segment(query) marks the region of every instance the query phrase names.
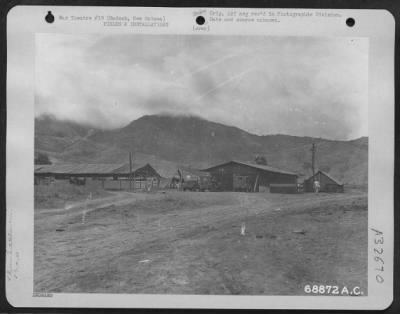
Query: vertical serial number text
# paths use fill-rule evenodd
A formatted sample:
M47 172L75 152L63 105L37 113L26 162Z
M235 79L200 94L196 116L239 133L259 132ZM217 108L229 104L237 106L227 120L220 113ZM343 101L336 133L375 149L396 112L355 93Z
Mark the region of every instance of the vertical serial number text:
M384 250L383 246L384 242L384 237L383 232L373 228L371 228L371 232L372 231L374 235L373 246L372 244L373 252L374 270L376 274L375 279L377 283L382 284L384 281L384 263L385 265L384 258Z

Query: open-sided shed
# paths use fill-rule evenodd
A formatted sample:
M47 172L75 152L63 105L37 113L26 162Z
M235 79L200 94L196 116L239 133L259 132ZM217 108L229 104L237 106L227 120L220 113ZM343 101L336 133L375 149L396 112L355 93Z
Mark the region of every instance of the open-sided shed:
M209 172L212 176L216 178L220 190L227 191L259 191L259 186L269 187L269 185L273 183L280 184L297 184L297 174L266 165L255 164L239 161L230 161L202 170Z
M319 191L324 192L344 192L344 184L327 173L323 171L319 170L315 174L304 181L304 191L307 192L313 192L314 190L314 181L318 181L320 183L320 187Z

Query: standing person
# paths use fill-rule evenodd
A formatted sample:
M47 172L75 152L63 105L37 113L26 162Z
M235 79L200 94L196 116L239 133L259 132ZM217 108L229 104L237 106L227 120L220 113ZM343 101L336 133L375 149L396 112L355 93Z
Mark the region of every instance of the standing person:
M314 183L314 189L315 193L319 193L320 187L320 182L317 180L315 180Z

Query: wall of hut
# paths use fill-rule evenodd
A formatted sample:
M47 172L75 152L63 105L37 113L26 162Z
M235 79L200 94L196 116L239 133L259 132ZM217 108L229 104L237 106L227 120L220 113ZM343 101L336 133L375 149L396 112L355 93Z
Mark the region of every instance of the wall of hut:
M297 182L297 176L271 172L264 170L252 167L245 165L234 163L230 163L207 170L217 179L220 190L225 191L231 191L235 190L234 181L234 176L248 176L247 181L254 191L254 186L257 185L255 191L259 191L259 186L263 186L268 187L272 183L291 184L289 183L296 184ZM258 183L256 183L258 175Z
M324 174L320 172L318 172L312 177L304 181L304 190L307 192L313 192L314 190L314 180L318 180L320 184L320 192L344 192L344 188L343 184L339 184Z

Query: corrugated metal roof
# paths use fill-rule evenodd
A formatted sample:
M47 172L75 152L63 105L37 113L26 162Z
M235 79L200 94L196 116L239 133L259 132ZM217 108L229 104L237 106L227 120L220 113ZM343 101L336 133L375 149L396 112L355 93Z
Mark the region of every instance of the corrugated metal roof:
M118 167L111 172L113 173L122 174L126 174L130 172L130 168L129 164L123 164L119 167ZM134 172L141 168L145 167L147 164L146 165L142 165L132 164L132 172Z
M180 169L177 169L177 175L179 175L179 173L178 171L180 171L183 177L200 177L209 176L210 174L204 171L203 171L196 169L178 168Z
M233 160L222 164L216 165L203 170L204 171L208 171L211 169L225 165L231 163L241 164L246 166L262 170L270 172L278 173L282 174L291 175L297 176L297 174L295 173L283 170L273 167L266 165L253 164L251 163L241 161Z
M307 179L304 181L308 181L310 180L319 173L321 173L339 185L343 185L343 183L330 175L327 173L321 170L319 170L313 175L315 176L311 176Z
M35 166L35 173L43 173L64 174L103 174L120 173L115 171L117 171L125 166L124 164L90 164L84 163L86 164L60 164L46 165L38 167Z
M132 165L132 172L136 172L142 169L143 168L149 168L149 167L156 173L161 176L158 172L158 171L154 169L155 168L148 163L147 164L138 166L139 165ZM112 173L121 174L127 174L131 171L130 170L129 164L124 164L123 166L118 168L113 171L112 172Z
M163 168L157 168L156 170L159 175L164 178L172 178L176 176L178 176L176 168L170 169L172 168L167 168L161 167Z

